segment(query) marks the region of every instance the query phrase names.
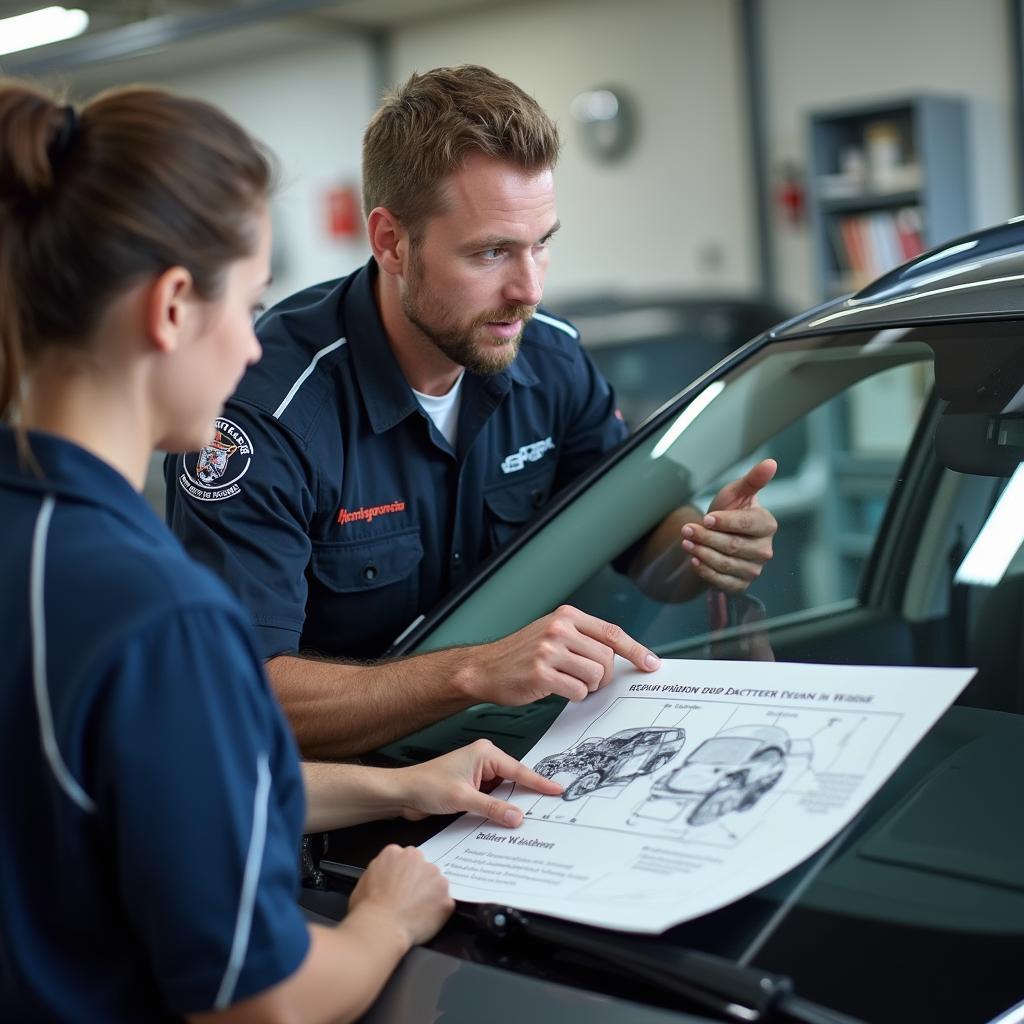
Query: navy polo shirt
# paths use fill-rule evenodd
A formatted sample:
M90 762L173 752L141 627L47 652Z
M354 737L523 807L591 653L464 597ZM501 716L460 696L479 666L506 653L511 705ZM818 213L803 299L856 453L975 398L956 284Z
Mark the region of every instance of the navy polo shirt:
M467 372L463 379L456 448L452 448L423 411L397 363L381 325L373 289L377 266L373 260L354 275L302 291L270 310L257 327L264 353L261 362L250 368L219 422L216 440L201 452L167 460L168 519L188 550L229 582L248 609L260 636L264 657L307 649L334 656L375 657L540 510L550 498L626 435L612 391L580 346L575 328L540 309L527 325L517 359L504 371L490 377Z
M0 833L0 1020L157 1021L235 1003L293 974L308 950L307 929L295 902L304 801L295 745L263 675L262 663L236 600L212 574L193 563L137 492L110 466L69 442L42 433L30 436L42 478L20 465L12 431L0 426L0 509L5 541L0 550Z

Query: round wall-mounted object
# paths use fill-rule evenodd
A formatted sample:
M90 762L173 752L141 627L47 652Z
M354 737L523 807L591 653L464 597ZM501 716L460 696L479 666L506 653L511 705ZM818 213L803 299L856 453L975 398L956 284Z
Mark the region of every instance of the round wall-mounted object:
M635 135L635 117L632 103L621 89L610 87L602 87L577 94L570 106L570 113L578 125L584 147L596 159L605 162L621 158L631 149Z

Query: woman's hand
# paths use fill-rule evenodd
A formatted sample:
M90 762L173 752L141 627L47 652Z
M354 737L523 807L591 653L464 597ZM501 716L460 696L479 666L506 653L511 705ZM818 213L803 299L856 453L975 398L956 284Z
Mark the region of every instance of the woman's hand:
M487 740L481 739L465 747L419 765L395 770L403 775L402 816L410 820L418 820L433 814L443 815L467 811L482 815L503 826L515 828L523 821L523 812L513 804L491 797L488 793L503 780L514 781L545 795L559 795L563 789L561 785L543 777L499 749Z
M384 924L404 938L406 949L428 940L435 935L454 909L454 902L449 896L448 883L436 865L426 862L419 850L413 847L401 847L392 844L384 848L369 865L349 898L349 913L346 921L369 921L374 927Z

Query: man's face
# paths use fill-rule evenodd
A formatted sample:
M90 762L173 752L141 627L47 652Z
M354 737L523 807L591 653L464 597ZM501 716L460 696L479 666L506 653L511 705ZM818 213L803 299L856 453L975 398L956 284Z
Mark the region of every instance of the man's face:
M411 245L401 296L403 313L448 359L477 373L494 374L506 368L516 356L525 326L541 299L552 234L557 228L552 170L529 172L478 154L469 158L461 169L449 177L443 192L445 202L441 211L425 223L419 240Z

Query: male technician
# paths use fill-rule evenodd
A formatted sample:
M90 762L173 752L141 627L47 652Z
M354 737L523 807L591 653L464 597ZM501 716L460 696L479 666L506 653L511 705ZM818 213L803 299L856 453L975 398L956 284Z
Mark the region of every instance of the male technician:
M366 751L480 701L518 706L553 693L578 700L608 680L615 652L646 670L658 660L616 626L566 607L494 643L369 665L350 661L378 657L404 628L463 580L563 487L627 435L610 388L581 349L575 328L539 308L552 237L558 229L553 179L559 144L556 128L535 101L512 83L481 67L461 66L414 76L385 100L364 138L363 186L372 260L347 278L306 289L277 305L258 324L264 359L247 373L206 450L168 462L168 518L190 551L224 577L247 606L260 636L270 678L307 756L342 757ZM708 520L693 509L679 510L651 535L652 551L669 536L694 594L707 584L732 593L743 591L770 557L775 521L755 496L776 470L769 459L715 497ZM637 575L646 563L642 550L633 560Z

